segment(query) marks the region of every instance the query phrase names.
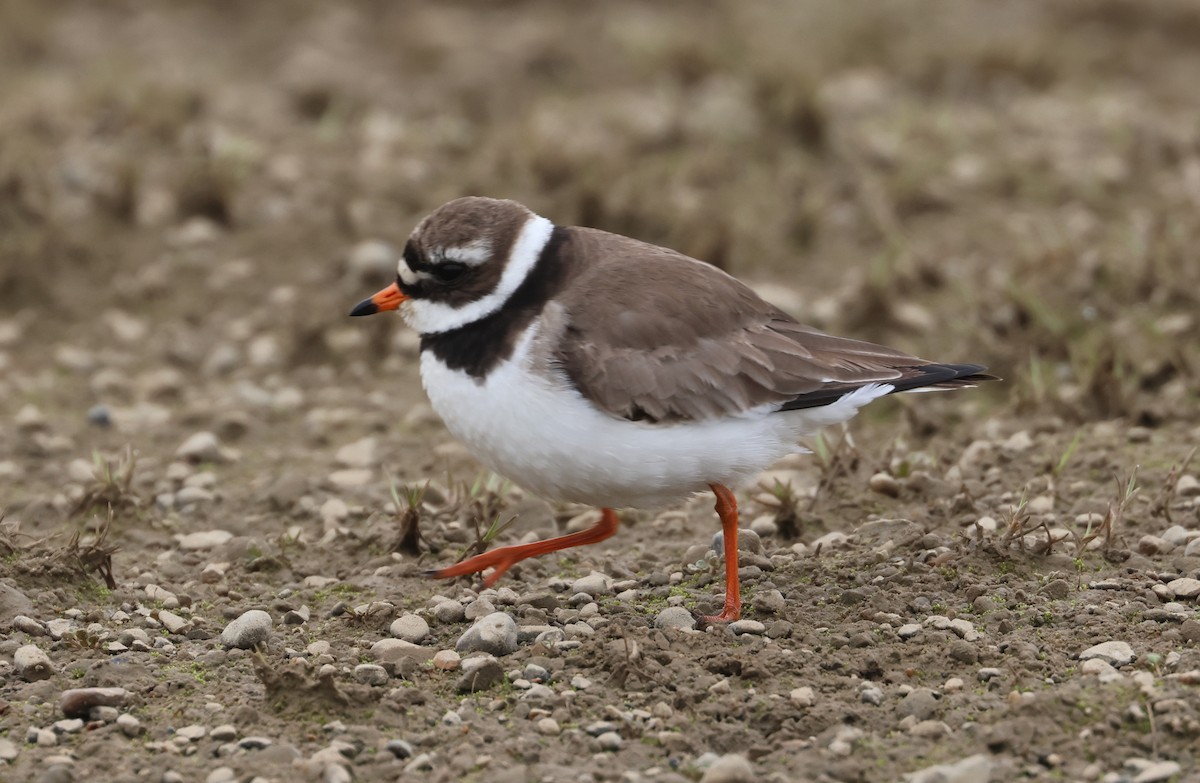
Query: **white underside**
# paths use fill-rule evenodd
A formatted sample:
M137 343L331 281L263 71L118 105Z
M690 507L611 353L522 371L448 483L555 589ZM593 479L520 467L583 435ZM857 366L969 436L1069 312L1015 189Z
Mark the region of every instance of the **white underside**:
M562 378L551 378L533 369L546 363L531 355L537 324L525 334L512 358L492 370L483 383L447 367L428 350L422 354L420 367L423 384L432 404L450 430L489 468L544 498L603 507L659 508L706 489L709 482L737 487L784 456L798 450L798 439L820 428L850 419L860 407L892 391L889 385L870 385L857 389L829 406L781 413L762 407L734 417L698 423L654 425L613 418L595 408Z

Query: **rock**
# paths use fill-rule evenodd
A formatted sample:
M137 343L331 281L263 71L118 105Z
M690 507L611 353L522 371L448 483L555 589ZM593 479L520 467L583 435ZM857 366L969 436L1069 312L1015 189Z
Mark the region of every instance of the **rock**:
M748 620L744 619L731 622L728 627L730 631L736 635L748 634L755 635L761 635L765 633L766 629L763 623L753 620Z
M596 737L596 743L601 751L614 752L619 751L623 744L623 738L615 731L607 731Z
M191 626L191 622L176 614L170 611L163 609L156 612L156 618L170 634L179 634Z
M811 707L815 702L815 694L814 689L810 686L803 686L793 689L789 694L789 699L794 705L804 708Z
M213 728L209 733L211 739L221 742L228 742L237 738L238 734L237 728L232 724L222 724Z
M744 756L736 754L727 754L714 761L708 768L700 779L701 783L754 783L757 779L751 764Z
M931 739L938 739L950 734L951 730L945 722L936 720L924 720L913 724L909 729L910 736Z
M72 620L64 618L56 618L50 620L45 624L47 631L53 640L60 640L75 629L75 625Z
M877 493L890 497L898 497L900 493L900 484L893 476L885 472L880 472L875 474L869 479L868 484L869 489Z
M47 654L36 646L31 644L18 647L13 654L13 662L16 673L20 678L30 682L47 679L56 672Z
M363 663L354 667L354 676L356 680L367 685L374 686L380 686L386 684L390 678L386 669L382 666L375 664Z
M41 412L35 405L28 403L21 408L14 417L14 423L20 431L26 433L39 432L47 429L47 423L45 418Z
M386 742L385 749L398 759L404 759L411 758L413 754L413 747L409 742L399 739L392 739Z
M329 482L336 488L345 490L354 489L364 486L370 482L373 476L372 470L363 468L361 469L345 469L332 472L328 477Z
M548 736L558 736L561 732L561 728L558 722L552 718L548 717L539 720L535 725L538 733Z
M808 547L810 551L819 551L824 552L839 549L845 547L849 539L848 535L841 531L831 531L811 542Z
M0 738L0 763L11 763L19 756L19 750L14 742L8 739Z
M594 571L588 575L573 581L570 590L571 594L584 593L590 596L595 597L612 593L612 581L610 577L602 573Z
M755 609L769 614L780 615L784 614L787 606L786 601L780 591L776 589L769 589L756 592L753 599L753 605Z
M180 604L178 596L174 593L156 584L151 583L146 585L144 589L145 594L149 600L160 603L165 609L178 608Z
M221 546L228 542L234 537L233 533L223 530L209 530L182 535L177 538L177 544L180 549L190 551L206 550Z
M959 618L953 620L941 615L932 615L925 620L925 625L929 625L938 630L949 630L970 643L977 640L982 636L969 621Z
M437 603L431 611L434 617L439 623L450 624L461 622L465 619L465 609L461 603L451 600L447 600Z
M1055 579L1046 584L1041 590L1042 593L1052 600L1061 600L1067 598L1070 593L1070 585L1066 580L1060 579Z
M308 622L311 615L311 611L307 605L301 605L299 608L287 610L282 618L284 625L302 625Z
M466 619L474 622L496 611L494 604L487 597L480 597L470 602L464 609L464 615Z
M1131 778L1131 783L1158 783L1162 781L1168 781L1173 779L1183 771L1179 763L1172 761L1159 761L1157 762L1149 762L1138 771L1135 777Z
M750 525L750 530L762 538L768 538L776 536L779 530L778 525L775 521L773 515L763 515L754 519Z
M1107 641L1093 646L1081 652L1078 656L1079 660L1084 661L1094 658L1098 658L1118 668L1132 662L1137 657L1130 645L1123 641Z
M985 754L977 754L955 762L933 766L905 775L904 780L908 783L984 783L990 779L994 764L991 758Z
M1080 666L1080 672L1083 674L1093 675L1097 676L1101 683L1105 683L1124 678L1109 662L1101 658L1092 658L1082 662Z
M196 724L192 724L176 729L175 735L193 742L197 741L206 736L208 732L206 727Z
M322 520L326 527L338 525L345 521L350 515L350 508L341 498L331 497L320 508L319 513Z
M1027 451L1035 445L1033 439L1027 431L1022 430L1015 433L1001 444L1001 448L1006 451L1020 453Z
M1177 598L1195 598L1200 597L1200 579L1190 578L1185 577L1172 580L1166 585Z
M1200 480L1195 476L1188 474L1183 474L1177 481L1175 490L1177 495L1181 497L1200 497Z
M219 440L214 433L201 431L189 436L177 449L175 453L176 458L193 463L220 463L228 461L229 456L222 448Z
M515 620L509 615L503 612L493 612L479 620L458 639L455 647L459 652L480 651L499 656L508 655L518 648L517 626Z
M683 607L673 606L666 608L659 612L654 621L654 626L661 629L694 630L696 626L696 621L691 612Z
M27 634L31 636L41 636L47 634L46 626L30 617L23 615L18 615L13 618L11 623L13 629Z
M406 613L392 622L389 631L394 637L413 643L418 643L430 634L430 627L425 619L412 613Z
M374 643L370 650L371 657L382 663L393 663L405 659L410 659L419 662L423 662L432 658L434 654L434 650L401 639L391 638L384 638Z
M87 718L92 708L99 706L117 707L124 706L130 694L126 689L118 687L95 687L89 688L70 689L62 692L59 702L62 713L69 718Z
M116 721L118 728L128 737L132 738L140 735L144 730L144 728L136 717L128 714L122 714Z
M238 742L238 747L247 750L262 750L269 747L273 744L273 740L267 737L255 736L250 736L244 738Z
M901 640L908 640L916 636L921 632L922 628L921 624L911 623L902 625L897 630L897 634Z
M939 711L939 701L933 691L928 688L915 688L904 697L898 706L898 710L901 715L915 717L918 721L930 719Z
M1200 557L1200 537L1192 539L1185 548L1184 555L1187 557Z
M220 638L221 643L228 648L250 649L266 641L272 631L273 623L272 619L267 612L260 610L249 610L228 624L222 632Z
M342 466L348 468L370 468L378 463L378 439L372 436L368 436L346 445L338 449L335 455L335 460Z
M0 581L0 625L9 625L17 615L29 614L33 612L32 602L19 590Z
M435 668L446 671L452 671L459 668L461 658L458 652L454 650L440 650L433 656L432 663Z
M491 654L481 657L469 658L461 662L463 671L456 684L456 692L461 693L472 693L488 689L504 679L504 671L499 662Z
M1140 538L1137 547L1137 551L1143 555L1152 556L1158 554L1167 554L1175 548L1175 545L1165 539L1147 533Z

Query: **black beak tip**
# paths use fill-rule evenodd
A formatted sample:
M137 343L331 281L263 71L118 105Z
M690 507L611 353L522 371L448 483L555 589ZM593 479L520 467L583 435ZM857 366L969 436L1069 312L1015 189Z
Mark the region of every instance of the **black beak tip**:
M353 317L372 315L379 312L378 307L371 298L367 298L358 303L348 314Z

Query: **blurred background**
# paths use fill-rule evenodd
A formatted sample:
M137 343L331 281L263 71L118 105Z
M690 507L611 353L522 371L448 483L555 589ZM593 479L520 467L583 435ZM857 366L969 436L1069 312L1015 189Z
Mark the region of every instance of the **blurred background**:
M1046 415L1070 422L1117 417L1148 427L1195 417L1200 267L1200 127L1194 75L1200 72L1200 6L1184 1L1086 0L1075 2L690 2L575 4L544 2L39 3L7 0L0 5L0 387L8 415L33 399L78 421L90 403L190 400L206 381L259 379L267 387L333 383L337 377L411 385L411 362L381 360L413 347L394 322L347 322L347 307L391 278L396 250L422 214L464 193L516 198L559 223L595 226L673 247L739 274L803 321L940 359L985 362L1009 382L983 390L972 404L993 412Z

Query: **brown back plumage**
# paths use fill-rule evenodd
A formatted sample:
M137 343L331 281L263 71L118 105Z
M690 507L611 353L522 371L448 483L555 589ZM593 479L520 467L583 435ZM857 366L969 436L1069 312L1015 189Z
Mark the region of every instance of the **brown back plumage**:
M716 268L673 251L617 235L584 228L571 228L559 252L575 270L572 281L557 294L567 319L555 357L575 387L599 408L616 417L654 422L669 422L710 419L771 405L787 410L830 404L851 390L869 383L891 383L900 391L922 387L952 388L990 379L981 366L937 364L881 345L828 335L801 324L757 296L750 288Z

